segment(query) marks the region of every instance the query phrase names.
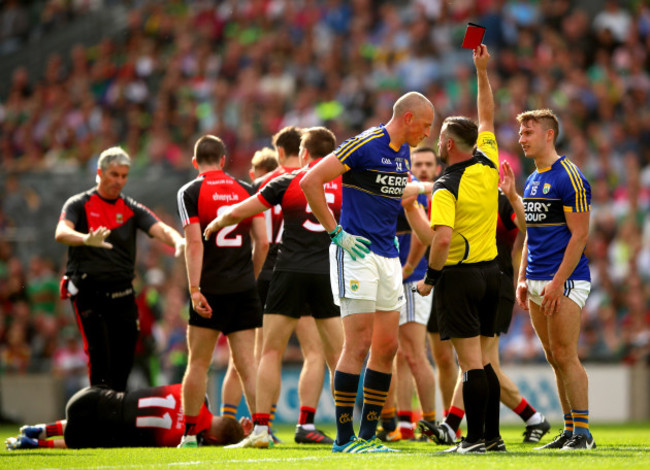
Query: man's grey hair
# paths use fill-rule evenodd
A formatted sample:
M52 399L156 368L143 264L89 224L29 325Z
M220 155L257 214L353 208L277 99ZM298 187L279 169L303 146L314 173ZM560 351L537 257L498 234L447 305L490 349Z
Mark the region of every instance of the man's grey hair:
M131 164L131 160L128 154L122 148L118 146L114 146L107 149L102 152L99 157L98 162L98 166L103 172L107 170L109 166L113 164L129 166L129 168Z

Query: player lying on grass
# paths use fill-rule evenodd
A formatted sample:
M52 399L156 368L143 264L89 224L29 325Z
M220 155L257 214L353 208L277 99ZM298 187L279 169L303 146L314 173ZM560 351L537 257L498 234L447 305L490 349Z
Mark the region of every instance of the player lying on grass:
M154 447L176 447L181 440L185 427L180 397L181 384L175 384L127 392L118 392L102 386L87 387L76 393L68 402L66 409L66 419L52 423L21 427L19 436L6 439L7 450L43 448ZM242 418L239 422L234 419L213 415L205 402L201 409L197 426L200 445L224 445L238 442L251 432L252 424L249 418ZM60 436L64 438L47 439Z

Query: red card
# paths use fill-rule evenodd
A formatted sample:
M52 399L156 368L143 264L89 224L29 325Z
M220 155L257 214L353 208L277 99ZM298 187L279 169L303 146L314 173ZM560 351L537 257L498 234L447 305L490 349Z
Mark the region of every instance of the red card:
M482 26L472 23L468 23L465 35L462 44L462 48L470 49L474 49L480 45L483 39L485 32L486 28Z

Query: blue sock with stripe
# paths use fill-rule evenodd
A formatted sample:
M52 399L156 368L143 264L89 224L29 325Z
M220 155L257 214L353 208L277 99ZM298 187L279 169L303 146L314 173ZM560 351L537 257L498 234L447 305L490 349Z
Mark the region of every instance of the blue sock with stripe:
M564 421L564 429L563 433L564 435L569 437L573 435L574 426L573 421L572 413L567 413L563 415Z
M574 428L573 433L574 435L583 434L591 436L589 428L589 414L588 410L571 410L571 416L572 414Z
M375 436L377 425L380 419L382 409L386 401L391 380L391 374L383 373L366 368L364 379L363 388L363 403L361 421L359 431L359 437L366 440L370 440Z
M353 417L353 413L356 400L358 385L360 379L360 375L347 373L335 370L334 375L334 393L337 435L336 444L341 445L346 444L354 436Z

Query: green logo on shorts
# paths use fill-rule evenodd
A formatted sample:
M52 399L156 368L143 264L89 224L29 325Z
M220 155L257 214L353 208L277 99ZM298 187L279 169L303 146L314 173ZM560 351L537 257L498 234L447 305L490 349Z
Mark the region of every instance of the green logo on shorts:
M351 280L350 283L350 287L353 292L356 292L359 288L359 282L355 280Z

